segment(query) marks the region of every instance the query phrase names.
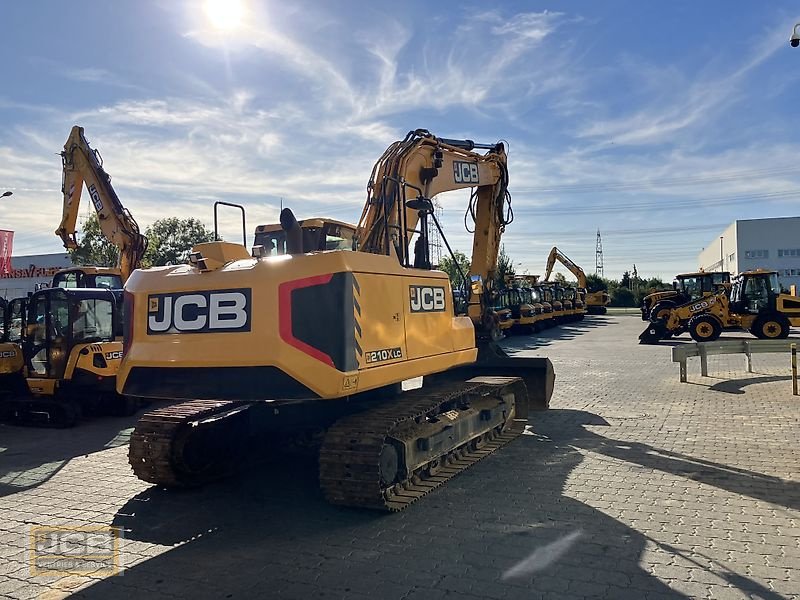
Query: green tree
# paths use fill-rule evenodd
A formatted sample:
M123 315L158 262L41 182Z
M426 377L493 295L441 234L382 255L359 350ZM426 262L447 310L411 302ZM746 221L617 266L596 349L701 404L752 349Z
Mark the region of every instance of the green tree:
M558 283L561 284L565 284L567 281L566 276L562 273L558 272L553 275L553 280Z
M498 256L497 263L497 270L495 276L495 288L498 289L505 287L505 281L506 277L513 277L515 273L512 260L506 253L503 245L501 245Z
M637 306L636 300L633 292L626 287L620 285L611 296L611 305L621 307L632 307Z
M92 213L90 217L83 224L78 248L68 250L73 264L78 265L112 267L117 265L119 251L112 243L107 240L101 230L96 213Z
M620 287L624 287L625 288L630 289L631 283L631 276L629 271L625 271L619 283Z
M465 285L461 278L462 273L464 277L469 278L470 260L462 251L454 250L454 257L446 256L441 259L438 268L448 274L451 284L455 288L461 288ZM459 268L461 272L459 275Z
M144 231L148 239L148 248L143 262L150 266L174 265L186 263L191 247L198 243L213 241L214 235L202 222L194 218L184 218L170 217L157 220Z
M604 278L596 274L591 274L586 277L587 292L591 293L601 291L607 291L609 286L609 282Z

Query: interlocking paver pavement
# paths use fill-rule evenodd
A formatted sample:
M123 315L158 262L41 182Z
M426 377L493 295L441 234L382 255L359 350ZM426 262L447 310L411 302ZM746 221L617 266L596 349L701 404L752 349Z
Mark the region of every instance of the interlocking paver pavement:
M402 600L440 598L632 598L800 598L800 468L798 464L800 398L791 396L787 357L767 355L755 357L756 374L745 373L743 356L710 357L710 378L699 377L699 365L690 365L690 384L680 384L666 344L654 347L636 345L642 323L634 316L593 317L531 338L511 338L506 345L516 351L548 355L556 365L557 383L551 411L535 415L529 432L402 513L387 515L328 506L316 488L314 460L294 458L265 466L255 473L193 491L165 492L137 480L128 469L125 444L134 420L97 419L72 430L42 430L0 426L0 598L120 597L269 598L381 598ZM29 569L28 537L31 525L116 525L124 528L122 576L31 577Z

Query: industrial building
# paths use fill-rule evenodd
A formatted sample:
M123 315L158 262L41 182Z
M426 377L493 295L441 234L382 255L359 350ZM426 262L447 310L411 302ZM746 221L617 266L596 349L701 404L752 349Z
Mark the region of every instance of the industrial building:
M710 271L717 270L726 270L734 274L744 271L759 268L777 271L782 285L787 289L792 285L796 285L800 290L800 217L783 217L775 218L737 220L712 240L698 255L699 268Z
M0 296L7 299L25 296L30 292L34 292L38 284L49 284L55 272L60 269L72 266L72 262L68 253L54 253L49 254L18 256L12 256L11 263L11 269L9 273L0 273Z

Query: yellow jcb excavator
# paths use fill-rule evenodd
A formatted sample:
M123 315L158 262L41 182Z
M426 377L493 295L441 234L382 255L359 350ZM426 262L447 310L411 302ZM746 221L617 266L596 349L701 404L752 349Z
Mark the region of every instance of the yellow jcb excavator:
M610 295L604 290L589 293L587 289L587 279L584 271L554 245L548 257L546 269L543 281L547 282L551 274L556 261L560 262L564 266L577 278L577 287L586 291L585 296L585 304L586 312L590 314L605 314L607 311L606 307L610 302Z
M118 396L115 391L115 378L122 354L121 286L133 270L138 267L148 243L129 211L123 207L103 167L99 154L89 146L81 127L74 126L62 152L63 217L56 233L63 241L66 248L78 247L75 237L82 187L86 185L105 237L120 249L117 268L91 267L76 267L60 271L54 276L53 287L40 290L27 299L23 310L25 326L18 344L23 358L21 372L27 384L27 393L15 395L4 402L0 410L4 418L18 421L67 426L75 424L83 408L107 408L113 412L129 412L136 407L135 401Z
M442 139L418 129L387 149L371 173L366 204L357 229L355 250L304 251L303 231L288 208L280 214L287 252L269 256L261 243L250 253L241 245L221 241L196 245L187 265L134 272L125 287L125 354L116 385L122 394L185 401L142 415L131 438L129 458L135 474L143 480L165 486L196 485L246 466L262 441L278 443L286 435L316 430L325 432L319 453L320 485L330 503L398 511L518 435L529 408L547 409L555 375L547 358L509 358L488 340L493 302L492 288L501 234L510 220L506 154L503 144L479 145L469 141ZM440 192L474 187L468 212L476 217L465 314L456 314L448 275L430 268L427 220L436 222L431 199ZM401 382L423 376L422 388L401 392Z

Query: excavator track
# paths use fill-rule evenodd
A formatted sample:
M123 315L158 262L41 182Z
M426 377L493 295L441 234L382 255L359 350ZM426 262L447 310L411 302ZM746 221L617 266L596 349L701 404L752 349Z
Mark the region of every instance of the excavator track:
M341 419L328 430L320 452L320 485L327 500L335 504L398 512L517 437L524 431L524 421L515 420L513 406L499 426L467 439L460 439L456 446L425 464L406 471L397 479L387 484L382 475L385 448L399 430L406 429L406 438L410 427L412 438L415 426L451 414L455 406L468 406L470 397L492 395L497 397L512 392L521 401L520 394L527 394L522 379L509 377L482 377L458 384L443 385L409 392L388 404Z
M327 500L335 504L398 512L521 434L524 428L525 419L517 419L517 409L525 406L527 395L524 380L518 377L486 376L465 381L441 383L404 393L398 397L341 418L327 429L319 454L320 485ZM166 487L192 487L232 474L256 461L262 453L254 452L255 440L267 440L276 432L259 426L259 417L272 412L265 403L215 400L190 400L148 412L140 418L130 440L129 461L137 478Z
M184 453L184 439L199 428L216 424L223 424L224 418L234 415L246 409L251 403L235 401L209 400L191 400L147 412L140 418L131 436L129 450L129 462L135 474L138 478L148 482L169 487L179 487L197 485L222 475L208 465L199 472L186 464L187 458ZM230 465L222 466L222 470L229 470ZM224 437L224 432L219 432L220 436Z

